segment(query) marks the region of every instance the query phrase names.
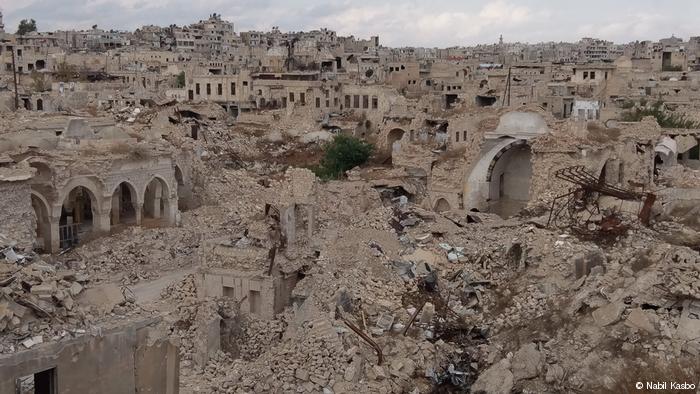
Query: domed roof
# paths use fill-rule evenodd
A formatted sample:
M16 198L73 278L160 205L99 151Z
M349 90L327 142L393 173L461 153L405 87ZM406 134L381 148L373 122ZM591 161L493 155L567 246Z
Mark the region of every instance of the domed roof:
M539 114L532 112L510 112L501 116L499 123L494 133L503 135L516 136L544 134L549 130L545 119Z

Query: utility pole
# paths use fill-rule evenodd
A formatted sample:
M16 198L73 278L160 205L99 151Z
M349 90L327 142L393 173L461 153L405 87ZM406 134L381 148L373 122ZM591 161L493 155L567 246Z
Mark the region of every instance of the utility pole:
M507 97L508 106L510 106L511 98L511 67L509 67L508 72L506 84L502 101L502 106L505 106L506 100Z
M11 52L12 50L12 62L13 74L14 90L15 112L19 107L18 86L17 73L16 69L15 54L15 46L13 46Z

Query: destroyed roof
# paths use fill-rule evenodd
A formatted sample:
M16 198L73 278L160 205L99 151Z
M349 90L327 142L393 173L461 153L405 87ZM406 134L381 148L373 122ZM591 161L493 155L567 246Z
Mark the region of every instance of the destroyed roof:
M32 178L36 173L36 169L27 165L22 165L21 163L11 167L0 167L0 182L15 182L27 180Z
M204 118L211 119L222 119L226 117L226 113L224 109L220 106L213 103L191 104L180 104L175 105L175 111L189 111L199 115Z

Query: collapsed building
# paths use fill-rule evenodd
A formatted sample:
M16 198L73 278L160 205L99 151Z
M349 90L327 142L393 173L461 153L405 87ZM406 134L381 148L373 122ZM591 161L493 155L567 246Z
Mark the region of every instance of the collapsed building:
M4 34L0 58L6 66L12 54L21 60L17 96L21 108L0 117L0 290L0 392L227 392L392 393L451 392L626 392L639 380L673 378L697 385L700 344L700 273L698 269L700 128L693 122L697 76L678 40L663 41L658 48L640 42L631 49L594 39L557 47L499 45L450 49L385 48L374 38L339 37L328 29L306 32L234 32L233 25L216 14L187 27L148 27L133 33L92 31L18 37ZM370 161L342 173L339 179L319 179L312 170L323 161L324 149L341 133L373 144ZM12 109L10 91L2 79L0 93ZM641 102L662 97L658 108Z

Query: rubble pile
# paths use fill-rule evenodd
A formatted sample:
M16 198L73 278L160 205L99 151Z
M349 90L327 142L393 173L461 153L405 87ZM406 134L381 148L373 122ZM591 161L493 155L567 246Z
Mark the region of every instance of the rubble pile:
M34 326L45 324L39 321L43 318L58 321L62 321L72 326L77 326L82 323L85 317L84 311L78 307L75 300L83 291L85 285L89 280L88 275L71 270L58 270L53 266L38 259L25 265L21 264L5 262L0 263L2 271L0 282L2 297L0 301L0 332L6 333L11 332L16 336L30 335Z
M239 349L241 357L246 360L253 360L281 341L287 325L284 319L285 315L281 315L273 320L265 320L256 318L252 316L247 317L243 322L243 336L239 341Z
M62 341L91 332L93 327L118 315L124 317L140 313L133 302L133 298L125 294L123 289L114 285L94 287L90 276L81 264L65 265L58 263L49 263L42 260L37 256L20 256L7 247L5 251L6 261L0 261L0 331L3 335L0 341L0 353L10 353L18 350L30 348L44 341Z
M167 286L161 291L160 296L162 299L166 300L174 305L183 306L193 304L197 299L197 291L194 274L188 274L180 281L171 284Z
M122 285L131 285L141 281L157 278L159 270L167 270L190 265L192 261L192 257L197 247L198 234L191 228L162 228L145 231L138 227L131 227L108 238L100 238L85 246L80 246L59 257L60 260L73 264L78 262L85 266L86 272L95 281L110 281L114 279L114 273L120 273Z
M197 331L196 325L198 316L203 318L207 316L212 316L215 312L210 303L202 303L198 301L196 287L195 279L193 275L187 275L181 280L165 287L161 292L160 297L168 303L175 306L175 311L167 318L172 321L171 332L171 336L178 340L180 356L185 364L189 365L194 356Z
M212 374L220 376L211 380L209 388L202 391L223 392L253 391L260 392L286 392L290 391L307 392L356 392L368 389L372 392L400 392L413 390L412 378L422 378L421 388L427 389L432 382L424 376L436 376L444 372L441 366L454 350L441 340L433 344L426 341L416 341L409 337L394 341L389 339L384 346L393 362L381 366L375 364L376 356L350 332L346 328L334 326L327 320L320 319L298 328L295 335L261 354L253 361L236 360L213 358L207 366L205 374ZM339 339L337 332L342 332L343 342Z
M203 345L197 345L203 340L202 336L206 333L202 325L218 316L217 310L215 304L210 302L202 303L193 303L177 305L176 312L172 318L171 336L177 340L179 344L179 353L184 367L190 367L197 364L198 351Z
M173 147L192 151L170 162L192 177L191 185L177 184L178 193L188 185L197 198L196 207L180 210L170 227L110 226L111 233L57 253L51 263L7 249L8 262L0 262L0 353L7 353L99 331L96 322L140 314L160 317L159 327L179 347L181 391L190 392L426 393L431 392L584 392L616 389L627 371L663 362L692 367L700 354L700 258L693 206L656 207L650 227L642 226L633 210L616 209L619 200L582 207L572 203L557 222L548 226L548 214L538 207L559 192L551 189L537 195L535 205L506 220L494 214L456 209L438 212L428 190L435 187L422 171L392 168L352 169L347 180L321 182L307 169L288 166L315 148L325 134L275 130L274 117L258 123L231 123L216 106L189 108L167 105L158 110L117 109L114 116L142 141L164 133L158 149L177 154ZM577 137L548 147L565 150L583 141ZM538 157L538 172L550 164ZM666 174L691 172L671 167ZM659 193L664 204L671 197ZM534 183L543 189L543 178Z

